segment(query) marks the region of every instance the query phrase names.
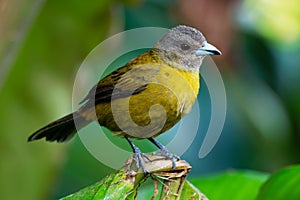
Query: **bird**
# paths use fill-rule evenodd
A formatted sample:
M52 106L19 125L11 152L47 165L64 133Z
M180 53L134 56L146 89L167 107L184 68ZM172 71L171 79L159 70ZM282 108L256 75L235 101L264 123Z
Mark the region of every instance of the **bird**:
M179 25L171 29L155 43L151 49L139 55L131 60L123 66L104 77L92 88L81 102L79 109L43 127L32 134L28 137L28 141L38 140L44 138L48 141L64 142L70 139L82 128L95 121L98 121L99 125L108 128L114 135L123 137L127 140L133 151L133 155L136 161L136 168L141 168L144 173L149 173L145 168L145 162L151 161L146 154L142 153L140 149L133 143L132 138L141 139L147 139L157 147L160 151L154 153L164 156L172 161L174 170L176 166L175 161L179 159L178 155L173 154L164 146L154 138L170 129L186 115L188 114L197 98L200 87L200 67L205 56L221 55L221 51L214 46L207 42L203 34L195 28L184 25Z

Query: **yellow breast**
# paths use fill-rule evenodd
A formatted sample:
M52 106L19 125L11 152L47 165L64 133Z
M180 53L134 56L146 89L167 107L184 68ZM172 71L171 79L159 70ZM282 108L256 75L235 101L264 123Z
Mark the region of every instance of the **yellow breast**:
M113 102L117 110L115 110L115 115L118 119L118 125L122 124L122 130L134 133L134 137L143 138L154 137L164 132L172 127L183 117L189 112L197 97L199 86L199 74L197 73L187 72L170 67L166 66L159 68L159 73L153 77L150 83L145 90L140 93L124 99L118 99ZM148 127L150 128L140 129L143 130L132 128L136 126L143 127ZM108 125L110 129L115 128L111 126L112 123ZM128 108L129 110L129 116L126 115Z

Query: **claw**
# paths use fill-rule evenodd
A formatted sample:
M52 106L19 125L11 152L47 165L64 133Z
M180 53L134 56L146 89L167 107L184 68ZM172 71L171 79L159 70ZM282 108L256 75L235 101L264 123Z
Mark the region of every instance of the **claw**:
M180 160L180 157L176 155L171 153L164 147L159 151L158 152L154 152L151 154L156 155L160 155L165 157L171 160L172 162L172 170L175 170L176 168L176 161Z
M147 162L151 162L151 159L143 153L142 153L138 147L136 147L128 137L125 137L131 146L133 150L134 154L134 158L136 162L136 167L138 171L141 168L144 174L148 174L149 173L147 169L145 167L144 163Z
M146 162L150 162L151 161L148 156L147 156L143 153L137 148L135 149L136 151L134 153L134 158L136 162L136 167L138 171L141 168L144 174L148 174L149 172L145 167L145 166L144 162L145 164L145 159L147 160Z
M151 162L152 161L146 154L142 153L141 152L142 158L143 156L146 160L146 162Z
M150 141L157 146L160 150L160 151L152 153L155 155L160 155L166 157L172 161L172 170L175 170L176 168L176 160L180 160L179 156L176 155L169 152L166 148L167 147L165 147L156 140L152 138L149 138L149 142Z

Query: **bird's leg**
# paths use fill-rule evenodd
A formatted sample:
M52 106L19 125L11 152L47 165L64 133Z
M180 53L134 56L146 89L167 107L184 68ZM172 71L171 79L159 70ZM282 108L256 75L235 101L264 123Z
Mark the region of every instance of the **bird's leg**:
M145 174L149 172L145 169L144 162L143 156L147 161L152 161L143 153L142 153L138 147L134 145L130 138L129 139L126 135L125 137L126 139L129 143L133 151L135 160L136 160L136 165L137 169L142 168L142 170Z
M174 170L176 167L176 160L180 160L180 157L176 155L169 152L165 146L164 146L156 140L152 138L148 138L149 141L151 142L161 150L159 152L155 152L152 154L157 155L161 155L166 157L172 161L172 169Z

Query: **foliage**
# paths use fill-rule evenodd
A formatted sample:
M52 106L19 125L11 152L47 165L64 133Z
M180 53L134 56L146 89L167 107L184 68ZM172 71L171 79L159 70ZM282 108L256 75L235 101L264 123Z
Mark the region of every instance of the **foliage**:
M153 161L145 163L145 168L151 173L147 174L141 173L141 171L136 172L136 171L132 169L135 165L134 159L132 158L125 162L125 167L107 176L99 182L61 199L62 200L75 200L84 199L88 200L105 199L115 200L124 199L132 200L137 198L146 199L200 199L206 200L207 198L196 188L185 179L191 168L187 162L180 160L176 162L176 168L172 171L172 162L169 160L165 160L162 156L147 155ZM139 188L148 178L151 178L154 186L154 190L149 188L147 194L139 195ZM158 185L160 181L162 188L159 195Z
M65 162L66 145L35 143L28 145L26 139L31 132L50 121L71 111L71 105L72 79L77 65L108 33L110 18L110 0L89 2L82 4L79 0L57 1L44 1L38 9L34 10L36 1L31 0L22 2L24 7L13 8L6 19L13 19L17 16L19 20L15 25L17 30L6 29L0 32L6 31L6 34L1 34L1 42L6 35L11 36L6 44L14 44L19 51L9 67L7 74L1 74L5 72L1 67L0 102L0 143L1 147L0 154L1 159L0 166L0 187L1 199L46 199L55 187L58 172ZM21 6L17 1L4 1L5 5L1 3L0 7L4 9L12 3L16 2L17 6ZM8 53L4 56L10 57L12 53L10 48L6 47L0 53ZM24 42L18 43L14 38L23 33ZM24 33L18 29L21 24L29 26ZM29 16L36 16L31 23L27 22ZM20 186L15 193L16 182ZM108 19L99 24L102 18ZM4 63L1 59L0 64Z
M252 171L234 171L234 170L203 178L200 177L192 179L190 184L186 179L178 196L178 199L206 199L206 195L209 199L218 200L238 200L242 199L253 200L268 200L270 199L279 200L283 199L296 200L300 198L300 190L299 186L300 182L300 166L292 166L279 171L270 176L264 173ZM137 182L127 181L124 170L120 170L109 175L101 181L64 198L61 200L67 200L86 199L90 200L97 199L135 199L135 195L127 195L131 193L140 193L143 195L136 198L140 199L155 199L159 197L151 187L143 188L147 191L138 191L141 183L142 185L145 181L145 177L139 178ZM173 199L171 192L166 195L163 188L159 199ZM176 184L174 184L174 179L170 182L174 185L164 186L164 189L168 187L177 189ZM161 180L156 177L152 179L154 184ZM168 185L165 181L164 185ZM200 190L204 193L202 194L199 190Z
M259 189L263 183L267 178L267 174L251 171L236 171L232 170L203 178L198 178L190 180L196 187L201 188L201 191L210 199L216 200L220 199L224 200L225 199L236 200L245 199L249 200L254 199L258 193Z
M270 177L263 185L260 189L257 199L258 200L266 200L268 199L279 200L283 199L296 200L300 199L300 165L296 165L298 166L294 166L288 167L277 172Z

